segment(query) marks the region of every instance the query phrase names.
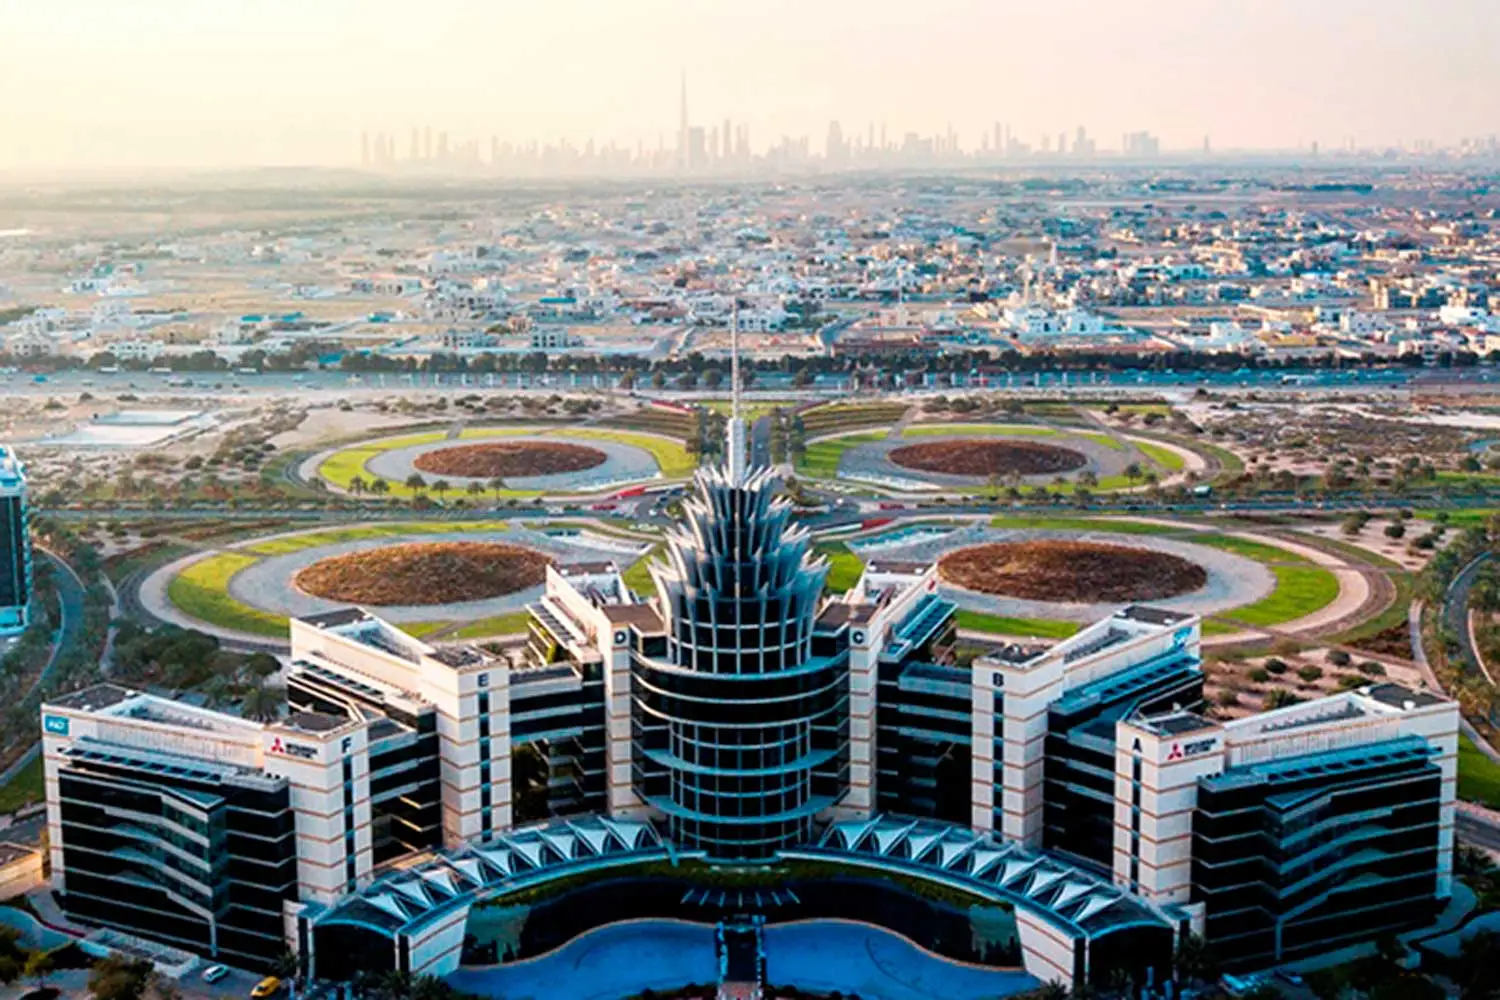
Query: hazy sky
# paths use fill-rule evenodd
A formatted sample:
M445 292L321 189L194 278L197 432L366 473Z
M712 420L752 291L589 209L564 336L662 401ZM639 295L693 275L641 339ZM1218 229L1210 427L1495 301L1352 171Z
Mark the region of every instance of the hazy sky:
M885 122L890 135L955 127L968 148L995 119L1007 121L1026 141L1084 124L1103 146L1117 146L1122 131L1149 128L1169 147L1197 147L1208 132L1217 148L1382 143L1422 138L1445 142L1500 130L1500 0L667 0L0 0L0 168L358 163L360 132L392 131L404 157L413 124L461 138L529 140L674 140L680 71L687 71L694 123L747 122L757 150L783 134L809 135L819 151L832 117L850 131Z

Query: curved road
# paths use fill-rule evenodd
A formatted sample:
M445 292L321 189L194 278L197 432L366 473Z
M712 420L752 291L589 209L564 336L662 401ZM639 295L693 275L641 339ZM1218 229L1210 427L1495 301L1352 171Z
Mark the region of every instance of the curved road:
M60 621L48 660L33 684L21 698L27 698L46 681L65 650L77 642L81 634L83 617L84 585L71 566L54 554L45 550L35 550L52 565L59 598ZM40 739L0 773L0 786L5 785L34 759L41 750Z
M1486 563L1493 557L1493 553L1483 553L1470 562L1456 575L1445 593L1442 613L1445 626L1456 638L1467 672L1477 672L1489 679L1490 674L1485 668L1473 643L1468 623L1469 600L1473 587Z

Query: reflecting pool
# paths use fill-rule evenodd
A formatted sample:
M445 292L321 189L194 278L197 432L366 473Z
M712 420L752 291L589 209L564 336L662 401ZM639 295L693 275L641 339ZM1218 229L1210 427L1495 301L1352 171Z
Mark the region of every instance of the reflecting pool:
M717 981L713 926L672 921L644 920L609 925L584 934L545 956L500 966L464 968L447 978L459 990L511 1000L620 1000L649 989L661 992L694 983L707 985ZM766 927L765 936L767 976L772 986L795 986L809 991L857 994L864 1000L986 1000L1022 992L1040 985L1037 979L1019 970L990 969L953 963L924 951L898 935L864 924L823 920Z

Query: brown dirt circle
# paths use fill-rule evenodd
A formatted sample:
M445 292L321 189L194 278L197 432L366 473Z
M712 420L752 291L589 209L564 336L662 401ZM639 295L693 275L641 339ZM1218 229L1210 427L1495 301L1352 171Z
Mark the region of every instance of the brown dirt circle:
M424 473L468 478L523 477L577 472L601 466L607 459L606 453L598 449L569 443L527 441L523 442L496 442L449 447L423 453L413 460L413 466Z
M294 580L296 587L305 593L330 600L380 606L432 605L488 599L542 584L550 557L532 550L502 543L459 542L401 544L326 558L299 571Z
M893 450L887 456L890 461L905 468L949 475L985 477L1014 474L1025 476L1057 474L1077 470L1087 465L1087 457L1078 451L1052 445L1005 439L961 439L931 442L905 446Z
M1191 592L1207 583L1207 572L1200 566L1176 555L1118 545L1058 540L984 544L952 552L939 559L939 573L945 581L975 591L1024 599L1070 603L1101 603L1156 600Z

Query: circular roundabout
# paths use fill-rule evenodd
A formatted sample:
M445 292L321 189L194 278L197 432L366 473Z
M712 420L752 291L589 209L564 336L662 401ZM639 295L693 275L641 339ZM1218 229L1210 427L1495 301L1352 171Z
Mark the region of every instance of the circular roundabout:
M610 456L598 448L562 442L514 441L460 445L423 452L413 459L412 464L419 472L467 479L524 478L580 472L604 465Z
M1036 601L1075 603L1158 601L1201 590L1208 582L1208 571L1194 560L1169 552L1112 543L1052 539L1012 542L993 542L960 549L943 556L938 562L940 577L946 582L976 592Z
M580 521L479 520L379 522L266 534L219 549L194 552L158 566L140 581L136 595L143 610L155 619L216 634L228 640L285 644L289 618L320 614L354 605L365 606L418 635L469 639L525 631L525 608L540 596L547 567L569 568L611 561L622 570L637 562L657 542L654 538Z
M964 477L1019 476L1023 477L1060 474L1080 470L1090 463L1087 455L1073 449L1031 441L999 439L969 439L959 438L901 446L887 453L886 459L905 469Z
M900 490L992 488L996 483L1067 489L1080 482L1100 491L1142 488L1150 477L1162 483L1182 473L1186 459L1184 453L1092 430L1025 425L955 424L908 426L893 437L881 432L851 433L821 440L808 448L834 470L833 478Z
M409 500L417 496L519 498L593 493L690 474L697 463L680 440L653 433L608 427L470 427L373 438L307 456L299 462L296 475L305 482L319 482L334 492Z
M515 593L542 584L550 558L539 552L511 544L488 542L411 542L327 557L295 572L294 585L304 593L327 600L373 606L426 606L484 600Z

